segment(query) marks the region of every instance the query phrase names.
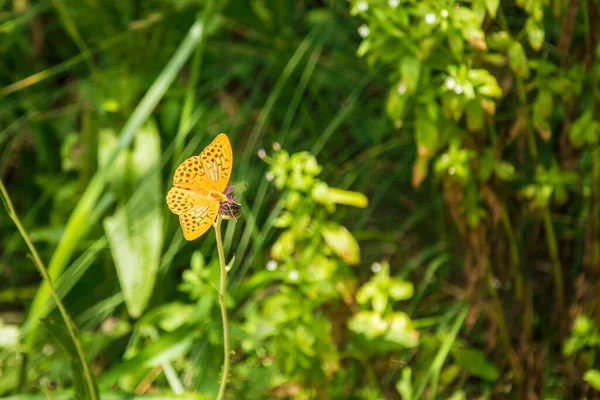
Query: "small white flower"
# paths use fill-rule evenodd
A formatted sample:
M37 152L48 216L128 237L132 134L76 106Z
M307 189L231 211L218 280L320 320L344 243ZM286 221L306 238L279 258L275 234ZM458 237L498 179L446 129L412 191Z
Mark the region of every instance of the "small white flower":
M443 18L447 18L448 16L449 15L447 10L446 9L442 9L440 12L441 17Z
M382 266L379 262L376 262L372 264L371 267L372 272L375 273L379 272L381 270Z
M464 87L463 86L459 84L460 85L456 85L456 87L454 89L455 93L460 95L461 94L463 93L464 89Z
M397 8L399 6L400 2L400 0L388 0L388 5L393 8Z
M262 148L260 149L259 149L257 154L260 159L264 159L266 155L266 151Z
M368 10L369 6L369 4L365 1L359 1L361 2L357 3L357 10L362 13L366 12Z
M364 24L358 28L358 33L362 38L366 38L370 34L370 30L368 26Z
M425 15L425 22L430 25L434 24L437 18L435 14L433 13L429 13Z
M454 78L450 77L446 79L445 84L446 88L450 90L454 89L456 85L456 82Z
M297 281L299 277L299 272L296 270L291 270L288 274L288 278L292 281Z
M269 271L274 271L277 267L277 262L274 260L269 260L266 265L266 269Z
M279 151L281 150L281 146L279 142L274 142L272 145L273 150L275 151Z
M401 81L397 88L397 93L400 95L404 95L406 92L407 91L407 87L405 83Z
M273 172L269 171L268 171L265 176L265 179L270 182L271 181L274 179L274 175Z

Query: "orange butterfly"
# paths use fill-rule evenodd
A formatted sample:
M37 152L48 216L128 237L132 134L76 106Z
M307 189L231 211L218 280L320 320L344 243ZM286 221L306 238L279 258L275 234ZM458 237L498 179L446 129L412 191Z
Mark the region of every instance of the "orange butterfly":
M237 205L228 194L232 191L227 186L231 174L233 159L231 144L226 134L221 133L203 150L199 156L194 156L187 159L178 167L173 178L173 186L167 196L167 205L173 213L179 216L180 223L183 229L185 239L189 241L196 239L205 233L213 223L219 213L223 212L223 206Z

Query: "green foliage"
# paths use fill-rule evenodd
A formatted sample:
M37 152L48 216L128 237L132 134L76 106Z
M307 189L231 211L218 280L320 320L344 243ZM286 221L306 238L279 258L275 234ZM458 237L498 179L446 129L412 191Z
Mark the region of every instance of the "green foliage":
M51 1L0 1L0 177L68 312L78 329L77 340L93 368L101 399L148 398L215 398L221 376L223 339L219 303L219 266L213 234L188 244L164 201L174 169L184 158L197 154L217 133L227 132L235 149L232 181L242 212L239 220L222 223L225 252L230 258L226 304L230 313L231 363L228 398L432 399L501 398L590 398L599 390L597 280L600 263L600 71L598 34L600 10L595 2L473 0L469 1L341 0L295 2L278 0L109 2ZM0 212L0 397L42 399L90 398L79 358L58 319L55 301L30 260L30 252L8 215ZM272 155L258 148L273 144Z

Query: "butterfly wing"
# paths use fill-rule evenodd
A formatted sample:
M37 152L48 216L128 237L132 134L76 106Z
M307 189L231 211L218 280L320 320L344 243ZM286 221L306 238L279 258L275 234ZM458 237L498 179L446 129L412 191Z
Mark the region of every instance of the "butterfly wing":
M179 219L186 239L190 241L199 237L208 230L216 218L219 207L219 202L208 197L190 190L173 187L169 192L167 196L167 203L170 210L175 214L179 215Z
M191 190L207 197L208 193L211 188L211 184L203 164L200 159L200 156L194 156L185 160L176 170L173 179L173 185L178 188Z
M229 181L232 169L233 161L233 156L230 142L226 134L221 133L214 139L212 143L207 146L198 157L200 158L205 174L208 178L210 187L222 193L223 193Z
M182 226L185 239L189 241L195 240L202 235L209 229L216 218L219 208L219 202L215 200L211 200L211 201L191 209L187 212L179 217L181 226Z

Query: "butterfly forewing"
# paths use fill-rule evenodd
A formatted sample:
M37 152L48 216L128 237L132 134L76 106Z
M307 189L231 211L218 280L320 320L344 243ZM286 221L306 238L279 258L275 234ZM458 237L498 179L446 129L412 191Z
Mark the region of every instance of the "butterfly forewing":
M200 156L194 156L185 160L177 169L173 178L173 185L180 188L192 190L206 196L212 187L211 182L206 174L206 171L203 164L200 160Z
M228 184L232 169L233 157L231 145L227 135L221 133L203 150L199 157L203 165L203 169L206 173L210 182L210 187L222 193Z

